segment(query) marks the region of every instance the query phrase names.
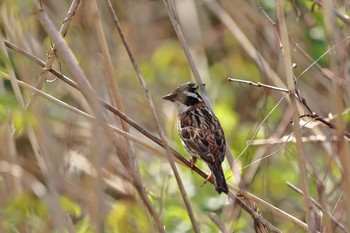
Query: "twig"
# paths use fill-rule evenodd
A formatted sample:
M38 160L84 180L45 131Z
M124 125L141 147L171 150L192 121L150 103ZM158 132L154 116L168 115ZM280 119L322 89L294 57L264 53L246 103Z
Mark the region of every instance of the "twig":
M261 82L256 83L251 81L246 80L234 79L229 77L227 81L234 82L242 83L254 86L267 88L270 89L277 91L285 92L285 93L289 94L290 91L288 89L282 88L277 87L261 83Z
M16 164L12 164L6 161L0 161L0 173L6 173L11 175L19 179L20 180L33 191L34 194L39 197L44 199L45 201L50 202L49 198L47 197L48 193L48 191L44 185L31 174L27 172L20 166ZM48 206L50 205L49 203Z
M230 193L229 191L228 196L234 200L247 212L251 215L254 220L259 222L268 228L270 231L275 232L281 233L281 231L280 231L268 221L266 220L253 209L240 198L242 197L237 196L231 192ZM246 198L252 201L256 201L255 200L251 198L247 196L243 196ZM242 191L245 193L247 192ZM230 187L230 184L229 185Z
M67 45L62 36L58 33L48 15L40 8L40 4L36 2L38 10L37 16L41 24L56 45L58 50L66 63L68 68L71 72L81 92L88 103L96 118L98 125L104 130L107 137L113 144L118 152L119 159L123 164L127 171L129 171L134 178L136 189L139 193L141 198L147 209L155 221L159 232L164 232L164 229L159 217L149 200L142 186L142 182L135 177L133 172L130 172L131 168L130 159L126 153L122 153L124 150L116 140L112 132L107 125L105 118L103 109L90 84L87 80L84 73L73 54ZM95 161L101 162L104 158L96 153L95 154ZM101 180L102 176L101 167L98 165L98 180ZM96 185L102 185L102 182L95 182ZM102 220L98 216L98 222ZM103 189L98 189L100 193ZM98 199L101 203L101 198Z
M179 174L172 155L171 154L171 150L168 144L163 130L159 121L157 112L154 105L153 101L149 93L147 86L140 69L124 34L119 22L119 20L111 4L110 0L106 0L110 11L113 17L113 19L123 43L126 49L132 64L136 72L140 82L144 90L150 107L152 111L154 120L156 124L158 132L161 138L163 144L168 156L169 163L175 176L178 186L190 218L194 232L199 233L200 231L198 225L194 216L192 208L190 203L185 189L183 183Z
M295 92L296 90L294 77L292 69L292 65L288 34L285 18L283 5L281 0L276 0L276 5L277 17L279 21L279 28L281 41L283 46L284 56L284 66L286 74L287 84L289 90L290 90L289 94L291 105L293 109L293 121L298 123L299 119L299 113L295 96ZM308 230L313 232L316 231L314 224L310 225L312 222L310 213L312 209L312 205L311 205L306 165L305 154L303 144L301 138L302 138L301 129L299 124L293 124L293 127L296 140L296 144L298 153L298 160L299 164L300 176L302 187L304 194L304 202L306 214L306 222L308 225Z
M214 112L209 98L206 92L205 87L203 83L190 51L189 47L180 25L176 9L174 4L174 0L162 0L167 10L170 19L174 29L178 37L180 43L183 49L190 66L193 75L198 85L204 101L209 108ZM232 153L226 141L226 157L229 165L238 182L243 188L244 186L238 168L235 163Z
M275 150L275 151L271 153L266 155L266 154L272 146L271 144L266 144L261 147L258 148L254 154L254 156L249 163L249 164L241 168L242 170L248 168L249 166L249 168L245 173L244 179L246 184L250 185L258 171L259 167L261 161L266 159L272 156L280 151L281 150ZM278 138L282 137L287 128L290 124L291 115L292 113L290 107L283 115L280 121L280 122L274 131L269 137L268 139L274 138ZM248 144L252 145L252 140L250 140ZM280 148L280 149L284 148L284 144Z
M36 16L43 28L56 46L57 50L60 54L71 72L80 89L81 92L96 118L96 123L97 135L103 135L112 142L117 149L119 145L112 132L107 125L104 110L100 105L91 84L90 84L83 71L79 65L77 60L60 33L56 29L54 24L45 11L37 1L33 0L34 4L36 4L37 12ZM92 158L96 163L97 174L98 174L93 181L94 189L98 198L91 202L92 205L90 209L92 220L97 228L97 232L101 232L101 225L102 219L100 215L97 215L91 210L102 207L102 194L103 190L102 173L101 165L104 160L105 153L97 153L97 149L106 147L101 146L99 147L94 147L96 150ZM126 168L130 168L130 163L125 153L124 158L120 160L123 161ZM101 134L103 130L105 134ZM105 139L102 143L106 143Z
M232 185L230 185L230 188L237 193L237 195L243 196L245 198L249 200L251 200L257 203L258 203L261 208L265 208L272 212L276 215L281 217L282 218L286 219L294 224L304 230L307 230L308 225L288 213L274 206L262 199L246 191L240 189Z
M325 212L337 226L338 226L345 232L349 233L349 232L341 222L340 222L336 219L334 217L331 213L326 210L324 210L320 204L315 200L312 197L311 199L312 203L319 209L323 212ZM287 186L289 187L298 193L302 195L304 195L302 191L299 188L287 181Z
M263 200L245 191L243 191L231 185L230 184L230 188L236 192L239 193L249 199L251 199L268 209L285 219L291 222L304 229L306 229L306 224L292 216L275 207ZM164 147L162 141L145 129L132 119L105 101L99 98L100 103L108 110L113 113L117 115L122 119L133 127L141 133L162 147ZM184 165L188 168L192 170L206 180L207 174L197 167L195 166L191 167L191 163L183 156L173 149L171 149L172 154ZM44 66L45 63L38 58L24 50L13 44L5 40L5 45L15 51L27 57L35 62L40 66ZM75 82L53 69L50 69L50 72L63 81L73 87L79 90L79 88ZM238 202L241 205L245 205L245 203ZM212 179L207 182L212 183ZM231 193L230 195L235 195Z
M54 103L59 106L69 110L89 120L96 120L93 116L87 113L68 104L34 87L20 80L16 80L19 85L27 89L28 89L37 95L38 95ZM150 145L143 140L140 139L132 135L128 132L119 129L112 125L108 124L108 125L113 131L127 139L132 141L156 153L157 154L163 154L163 152L159 150L159 149L155 147Z
M93 6L93 11L92 15L95 17L94 21L100 46L103 54L105 68L107 75L108 88L110 91L114 101L118 109L124 112L124 107L121 98L121 96L113 66L111 57L110 56L107 41L104 33L103 26L101 21L97 3L95 0L91 2ZM133 149L131 145L129 145L132 154L132 158L134 163L134 169L136 173L140 173L139 172L138 162L134 154ZM123 130L128 131L128 125L124 121L120 120L121 125Z
M332 7L332 10L336 17L340 19L342 21L347 25L350 26L350 17L348 15L344 15L340 14L337 10ZM323 8L323 6L321 2L322 1L316 0L318 1L314 0L313 0L313 4L311 8L311 9L315 9L314 8L316 5L322 8Z
M205 0L204 3L212 13L217 16L225 26L229 29L232 34L238 41L242 46L242 47L246 52L253 60L261 70L265 72L268 77L273 81L275 85L280 87L285 88L286 86L279 75L275 71L266 60L262 54L257 50L240 28L237 24L221 5L219 5L217 1L211 0Z
M333 103L332 104L334 114L342 115L341 114L345 107L343 102L345 93L349 93L348 88L344 88L344 84L347 83L348 77L347 65L346 61L348 60L348 49L346 44L343 39L344 36L340 29L333 12L333 1L323 1L324 23L329 44L340 44L336 48L333 55L329 53L330 67L334 74L334 78L332 80L333 87L332 94ZM342 171L341 176L342 177L341 182L345 195L346 201L345 199L344 208L348 216L350 215L350 155L349 147L344 137L342 137L346 128L346 125L342 117L338 117L335 122L336 130L335 135L339 137L339 141L335 147L335 152L340 162ZM346 224L348 229L350 229L350 223L349 220Z
M316 113L312 111L308 104L307 105L306 99L302 97L299 90L296 93L297 96L299 101L300 101L307 110L309 113L310 114L305 114L300 116L300 118L303 117L307 117L320 122L327 126L331 129L337 129L337 127L332 123L323 118ZM344 136L349 139L350 139L350 132L345 130L344 132Z
M120 90L118 85L111 58L107 42L102 23L97 1L93 0L91 3L91 10L92 8L91 16L93 19L95 29L96 29L98 41L103 55L103 64L105 68L106 72L106 78L108 86L106 87L109 92L111 97L112 103L115 103L116 107L124 113L124 106L121 97ZM138 159L135 153L135 149L130 141L125 138L120 138L121 143L123 143L129 156L130 162L130 168L134 174L133 175L138 182L135 182L135 184L140 184L141 186L137 188L139 190L143 200L147 200L148 204L150 202L145 191L143 186L139 166ZM119 118L118 119L122 129L127 132L129 132L129 127L126 122ZM162 223L158 221L160 219L156 217L154 219L157 223L159 231ZM120 151L116 151L117 155ZM113 116L116 117L116 115Z
M249 140L247 144L240 154L236 157L236 161L238 160L249 147L256 136L261 128L262 128L264 124L267 120L268 118L274 111L279 105L285 97L284 95L273 108L265 117L259 125L255 131L253 135L250 140Z
M209 213L208 215L209 217L215 224L222 233L229 233L228 229L226 227L222 221L220 221L220 220L216 214L214 213Z
M34 155L37 162L40 170L44 175L48 185L49 190L51 195L46 195L50 202L49 208L51 213L53 217L53 224L54 228L58 230L62 230L66 226L69 232L70 230L69 223L65 217L64 219L64 213L61 207L59 206L57 192L55 185L53 185L55 182L55 178L49 171L48 164L45 158L46 152L45 154L39 144L39 140L32 126L28 125L27 129L27 133L30 144L33 150ZM25 106L23 97L19 87L16 81L16 75L11 64L6 62L5 66L9 73L10 81L12 88L14 91L16 99L20 105L23 109ZM1 49L6 59L9 60L8 52L5 47L3 41L1 41ZM12 137L15 131L14 129Z
M44 66L41 71L40 76L37 82L36 87L38 89L42 89L43 86L47 78L48 72L49 69L52 68L55 59L56 49L56 45L52 44L51 48L49 50L47 55L47 59ZM71 21L72 20L74 15L80 4L80 0L73 0L60 29L59 32L62 36L63 38L66 35ZM35 94L33 94L30 98L25 108L29 108L31 105L35 100Z
M296 89L295 94L295 96L298 100L306 109L309 113L307 114L300 115L299 118L307 117L320 122L327 126L331 129L336 129L336 126L332 123L314 112L312 110L307 103L305 98L301 96L301 93L299 89ZM258 87L262 87L278 91L284 92L289 94L291 92L287 89L281 88L269 85L262 83L255 83L251 81L238 79L228 78L229 81L234 82L242 83ZM344 131L344 135L345 137L350 139L350 132L348 131Z
M289 135L278 138L260 139L253 140L250 145L254 146L269 145L283 144L288 142L295 143L296 143L296 138ZM302 142L311 142L315 143L322 142L320 143L328 142L332 142L339 141L335 138L328 138L325 136L315 135L311 135L307 137L302 137Z

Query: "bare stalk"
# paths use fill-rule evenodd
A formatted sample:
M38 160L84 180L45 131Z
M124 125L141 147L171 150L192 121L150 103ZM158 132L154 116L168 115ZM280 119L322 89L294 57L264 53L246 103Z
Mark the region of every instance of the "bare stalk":
M332 100L332 104L335 114L341 115L342 111L344 111L344 97L349 94L349 89L346 84L349 79L348 66L346 62L349 58L348 51L348 47L343 38L345 37L342 33L336 21L333 10L333 1L323 1L324 23L326 28L327 38L330 44L340 44L336 48L333 54L329 54L330 63L330 67L334 74L332 81L333 85ZM344 191L345 203L347 216L349 219L350 213L350 167L349 146L342 134L346 128L346 125L342 117L338 117L335 122L337 130L335 134L339 137L339 141L335 147L334 152L338 157L341 163L342 178L341 181L342 187ZM347 220L347 228L350 229L350 222Z
M172 155L171 156L171 151L167 141L166 137L162 128L152 99L149 93L147 86L140 69L125 36L122 29L117 16L112 6L111 1L107 0L108 5L114 21L125 48L126 48L128 54L132 64L136 72L140 82L145 92L149 105L151 108L158 132L160 136L164 146L167 152L169 162L176 179L181 194L187 210L191 221L194 232L200 233L199 226L196 221L194 216L193 211L186 193L183 183L179 174Z
M301 221L290 215L275 207L263 200L253 195L234 186L230 185L230 189L233 190L248 199L254 200L255 202L274 213L304 229L306 229L307 225ZM122 119L133 127L148 138L160 146L164 148L163 142L125 114L105 101L99 98L100 103L108 110ZM207 174L197 167L195 165L192 169L190 162L184 157L175 150L171 148L171 154L177 158L180 162L188 168L192 170L199 175L204 179L207 179ZM5 45L15 51L27 57L41 66L44 66L45 63L33 55L13 44L5 40ZM73 81L54 69L50 69L50 72L63 81L69 85L79 90L78 85ZM247 205L242 201L237 203L241 205ZM255 212L251 208L247 208L247 211L251 211ZM211 179L209 182L212 183ZM230 195L235 195L231 193Z
M302 185L302 189L304 193L304 203L306 214L306 223L309 224L312 222L311 217L312 207L310 197L308 182L308 178L306 166L305 154L303 146L301 130L299 123L299 113L297 105L297 101L295 97L296 91L294 75L293 75L291 55L289 45L289 41L286 23L284 13L283 5L281 0L276 0L276 7L277 15L279 22L279 26L281 42L283 47L284 57L284 67L286 74L287 85L289 90L289 94L291 105L293 109L293 116L292 118L294 123L293 126L298 154L298 161L300 173L300 177ZM315 226L312 225L308 225L308 229L312 232L316 231Z
M338 227L344 231L344 232L349 233L349 232L342 223L337 220L330 212L322 208L321 204L320 204L315 200L312 197L311 199L312 203L325 214L329 215L328 216L332 221L334 223L338 226L340 226ZM291 188L293 190L302 195L304 195L303 194L302 190L301 190L297 187L289 182L287 182L287 186ZM325 224L327 224L326 222Z
M204 101L209 108L214 112L209 98L206 92L204 85L194 61L192 56L187 42L185 37L183 33L179 22L177 12L173 0L163 0L165 6L174 29L178 37L180 43L185 53L186 57L188 61L193 75L198 85ZM226 141L226 157L230 167L232 171L235 175L237 181L243 188L244 186L239 171L239 170L235 164L232 153Z
M56 45L52 44L51 48L49 50L47 55L47 59L44 66L41 71L40 76L38 80L36 85L37 89L42 89L43 86L46 81L49 72L47 71L52 67L55 60L56 54ZM60 29L59 32L64 38L68 30L70 23L74 16L76 11L77 10L81 0L73 0ZM33 102L35 101L36 96L34 93L29 100L26 106L26 108L30 107Z
M221 221L220 220L218 216L214 213L209 213L208 215L211 220L215 223L219 230L223 233L229 233L229 231L226 227L224 223Z
M48 181L49 188L52 195L46 196L50 199L49 206L50 210L53 217L53 225L58 231L62 232L65 227L69 230L70 228L68 227L69 223L63 220L64 214L58 203L56 188L54 184L56 179L49 173L48 163L45 159L45 154L39 144L39 140L32 127L28 125L27 132L28 138L33 149L34 154L37 161L40 169L43 173ZM12 67L9 63L6 63L6 68L8 71L12 88L14 91L17 102L24 108L25 106L23 97L19 87L16 81L16 75ZM1 41L1 49L6 59L9 60L9 57L7 51L3 45L3 41ZM13 137L13 132L11 132L11 137Z

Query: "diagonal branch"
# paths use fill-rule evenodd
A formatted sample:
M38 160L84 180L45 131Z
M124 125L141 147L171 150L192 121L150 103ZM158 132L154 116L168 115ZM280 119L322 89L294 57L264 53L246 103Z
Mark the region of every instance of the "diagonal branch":
M229 185L232 190L247 198L251 199L273 212L279 216L289 221L302 228L302 229L306 229L306 224L301 221L266 202L247 192L233 186ZM108 110L118 116L130 125L157 144L164 148L163 143L161 140L145 129L132 119L125 114L114 107L105 101L99 98L100 103ZM35 56L22 49L15 45L5 40L5 45L9 48L16 52L25 56L41 66L45 66L45 63ZM53 69L50 69L50 72L63 81L74 88L80 90L76 83L64 75ZM176 157L182 164L191 169L191 164L188 160L175 150L170 148L172 155ZM243 202L239 197L235 197L239 205L244 206L246 211L251 215L257 217L256 215L257 213ZM207 174L197 167L193 165L193 171L205 179L207 178ZM234 195L231 191L229 195ZM210 179L209 181L211 184L212 182Z
M187 42L180 25L176 9L173 0L162 0L167 10L167 12L180 43L183 49L190 66L193 75L198 85L204 101L209 108L213 111L210 101L199 73L192 56ZM226 157L229 165L237 181L242 188L245 186L242 179L237 166L234 159L231 151L226 140Z
M295 123L299 122L299 112L297 106L297 102L295 97L296 91L294 75L293 73L291 56L289 42L287 27L282 2L282 0L276 0L276 7L277 17L279 21L279 27L281 42L283 47L284 57L284 67L286 74L286 79L288 88L290 91L289 95L292 108L293 108L293 113L292 118ZM304 147L302 141L302 135L301 131L300 124L293 124L293 128L296 140L297 151L298 157L298 162L300 173L301 186L304 193L304 205L306 213L306 222L308 225L308 230L312 231L312 232L316 231L316 227L312 223L312 207L310 198L308 178L306 166L305 154Z
M167 140L158 118L157 112L154 105L153 101L149 93L147 86L140 69L127 40L120 25L119 20L111 4L110 0L107 0L108 7L113 17L113 19L123 43L125 48L126 49L132 64L136 72L140 82L144 90L150 107L152 111L154 120L156 124L158 132L161 138L163 144L168 156L169 163L174 174L181 194L187 210L191 221L194 232L199 233L200 231L197 223L194 216L193 211L186 193L183 183L181 179L173 158L171 149L167 142Z

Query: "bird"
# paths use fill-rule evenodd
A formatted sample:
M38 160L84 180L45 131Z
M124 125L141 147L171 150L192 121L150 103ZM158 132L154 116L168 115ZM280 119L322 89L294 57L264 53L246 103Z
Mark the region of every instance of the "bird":
M182 144L186 150L191 156L190 160L192 168L197 159L197 158L202 159L208 166L211 172L208 174L207 182L213 175L215 188L218 193L228 193L228 189L222 167L222 162L224 161L226 149L226 144L224 132L217 117L215 115L207 106L198 92L198 86L190 81L179 86L171 93L163 97L164 100L173 102L177 105L178 115L177 128Z

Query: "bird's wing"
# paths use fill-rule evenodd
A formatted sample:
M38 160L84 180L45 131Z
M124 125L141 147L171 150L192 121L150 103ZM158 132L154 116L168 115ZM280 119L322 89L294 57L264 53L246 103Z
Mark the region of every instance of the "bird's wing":
M223 162L225 157L226 149L226 144L224 135L220 125L220 129L219 130L212 133L213 137L215 141L215 147L217 151L220 162Z
M221 163L224 159L225 151L225 143L219 132L215 132L213 133L209 131L197 128L189 126L182 128L179 132L183 142L188 150L194 154L198 154L201 158L207 162L215 162L218 158Z

